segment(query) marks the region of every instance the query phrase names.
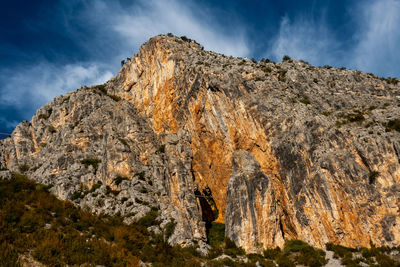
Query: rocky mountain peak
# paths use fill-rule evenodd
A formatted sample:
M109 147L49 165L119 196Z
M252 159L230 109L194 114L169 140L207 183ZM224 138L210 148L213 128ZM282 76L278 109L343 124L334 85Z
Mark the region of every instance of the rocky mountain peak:
M249 252L282 245L285 239L302 239L319 248L328 242L351 246L368 246L371 241L378 245L400 245L399 215L400 193L400 85L396 79L383 79L370 74L327 66L314 67L305 62L288 58L278 63L267 60L255 61L245 58L234 58L204 50L202 46L189 39L163 35L152 38L143 45L137 54L127 60L116 77L102 85L81 88L74 92L58 97L38 110L30 122L20 123L9 138L0 141L0 167L16 172L23 172L33 179L52 186L51 190L61 198L73 200L76 204L98 213L119 214L128 222L138 219L153 208L159 209L160 227L152 229L156 232L174 222L178 225L168 241L185 245L198 243L205 248L207 226L213 220L226 223L226 235Z

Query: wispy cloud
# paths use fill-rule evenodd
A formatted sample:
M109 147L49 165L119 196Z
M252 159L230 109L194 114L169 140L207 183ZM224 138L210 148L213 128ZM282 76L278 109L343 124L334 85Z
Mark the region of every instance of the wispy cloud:
M0 94L0 103L1 109L0 120L1 128L8 129L16 125L15 112L27 120L33 115L37 108L49 101L53 98L84 85L98 84L103 83L113 76L110 72L100 64L70 64L63 66L53 64L48 62L42 61L35 65L24 67L21 66L10 70L0 70L1 89Z
M400 54L399 50L400 46L400 0L380 0L378 1L363 1L355 7L356 12L357 25L359 29L358 34L354 37L357 43L352 52L354 56L348 64L358 69L383 75L400 76Z
M58 62L50 62L46 60L39 60L28 64L0 69L0 120L0 127L9 128L16 123L15 115L10 114L12 110L21 115L17 118L30 119L36 109L56 96L86 85L103 83L113 75L118 69L120 60L135 53L141 44L154 35L171 32L177 35L185 35L203 44L207 49L235 56L248 56L250 51L246 38L244 29L239 25L230 25L228 32L218 21L217 17L211 10L194 2L181 0L164 1L158 0L139 0L127 6L122 6L116 1L91 0L84 2L72 0L63 0L57 17L60 30L68 37L74 39L90 56L83 61L64 65ZM82 35L88 32L92 38ZM41 21L40 28L46 23ZM83 32L76 32L79 28ZM78 5L80 10L75 10Z
M339 45L329 30L326 23L323 19L315 20L309 17L300 15L292 20L286 16L282 18L277 36L273 39L271 49L268 53L273 56L275 60L281 60L284 55L288 55L296 59L300 59L305 60L314 65L323 65L333 61L339 52L338 49Z
M335 35L326 21L322 18L315 20L312 16L300 14L293 18L283 17L280 26L279 31L265 55L270 56L277 60L281 59L283 55L288 55L294 58L308 61L314 65L323 65L327 64L337 66L343 66L377 74L383 76L395 76L400 77L400 55L399 51L400 43L400 0L367 0L358 2L348 7L348 11L352 18L353 36L345 38Z
M141 0L135 5L126 10L118 10L118 18L112 15L112 27L118 33L131 45L137 45L152 36L162 33L171 32L179 36L186 35L204 45L206 49L235 56L248 56L250 52L244 28L239 25L231 25L227 31L217 20L216 16L212 10L189 1L165 1L149 0L145 1Z

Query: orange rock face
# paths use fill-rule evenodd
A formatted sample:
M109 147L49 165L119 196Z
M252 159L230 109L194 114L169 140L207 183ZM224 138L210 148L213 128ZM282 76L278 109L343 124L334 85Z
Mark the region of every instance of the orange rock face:
M199 188L209 187L219 211L217 222L232 221L225 209L232 204L227 202L227 191L238 189L228 187L232 172L233 152L241 150L249 152L254 158L269 181L268 190L264 192L255 191L251 197L254 203L235 207L243 211L240 218L236 218L235 231L228 231L235 242L250 251L283 244L284 239L302 239L320 248L329 241L348 246L368 246L371 240L378 245L394 245L400 243L399 190L400 175L399 156L399 132L385 132L381 125L389 117L395 114L399 115L399 107L393 106L389 111L369 109L364 104L373 101L397 104L400 91L398 86L390 86L361 73L331 69L315 69L305 63L293 61L276 64L264 62L255 63L245 59L235 59L203 50L198 44L185 42L179 39L160 36L152 39L123 67L115 80L124 89L115 93L134 103L141 112L150 119L156 132L176 133L179 128L190 132L193 156L192 171ZM351 114L359 112L364 117L359 121L352 119ZM379 86L386 91L379 99L375 97ZM255 216L251 220L244 215L246 210L252 210ZM369 180L374 172L379 173L374 181ZM347 99L346 94L357 95L357 98ZM236 197L250 198L248 193ZM377 127L369 129L372 121ZM316 78L322 81L316 85Z

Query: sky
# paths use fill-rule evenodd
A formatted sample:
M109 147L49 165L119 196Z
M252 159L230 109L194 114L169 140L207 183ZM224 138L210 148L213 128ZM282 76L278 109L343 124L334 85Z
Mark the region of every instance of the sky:
M16 0L1 2L0 17L0 133L10 133L21 120L30 120L39 107L49 102L55 97L74 90L84 85L101 84L117 74L121 60L134 55L143 43L153 36L170 32L178 36L184 35L202 44L206 49L227 55L259 59L266 58L279 62L284 55L304 60L315 66L329 65L370 72L382 77L400 77L400 0L364 0L360 1L342 0L267 0L261 1L227 0L60 0Z

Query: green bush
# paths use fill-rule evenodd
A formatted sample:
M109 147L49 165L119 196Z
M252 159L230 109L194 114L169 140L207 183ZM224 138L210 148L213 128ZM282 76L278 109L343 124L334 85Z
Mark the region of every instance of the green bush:
M171 221L167 223L164 229L164 235L167 240L168 240L169 237L173 234L177 223L176 223L174 219L171 220Z
M156 225L157 221L156 221L158 214L158 209L157 209L153 207L148 213L137 221L137 225L138 224L142 226L147 227L154 225Z
M11 267L17 267L21 266L18 261L18 253L11 245L6 242L8 241L5 241L0 244L0 266Z
M285 62L286 61L291 61L291 59L288 55L284 55L282 60Z
M217 247L223 243L225 239L225 225L221 223L213 222L212 222L210 227L208 229L208 234L207 236L208 240L208 244L213 247Z
M299 100L300 102L306 105L312 104L311 103L311 102L307 97L303 97L303 98Z
M127 177L119 176L118 176L114 179L114 183L117 185L119 185L122 181L127 180L129 179Z
M25 172L29 171L30 167L28 165L24 164L25 165L20 165L19 167L19 171L22 173L26 173Z
M263 254L265 258L269 259L274 260L282 253L281 249L279 247L275 247L277 248L264 250Z
M286 76L287 70L282 70L282 69L278 71L278 80L282 82L285 82L286 80Z
M90 189L89 193L93 193L94 192L102 186L102 182L101 181L97 181L97 183L93 184L92 188Z
M263 66L262 68L261 66L261 70L266 73L268 73L272 72L272 68Z
M160 153L165 153L165 149L166 145L164 144L163 144L159 146L158 151Z
M245 251L241 248L236 246L236 245L233 241L226 237L225 236L225 240L224 253L230 256L235 257L239 255L245 255Z
M81 159L81 164L84 164L86 168L87 167L90 166L90 165L94 167L94 169L97 169L99 163L101 163L101 160L93 158L87 158L82 160Z
M389 131L394 130L400 132L400 119L396 119L394 120L390 120L386 123L383 123L383 124L386 128Z

